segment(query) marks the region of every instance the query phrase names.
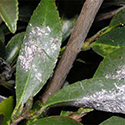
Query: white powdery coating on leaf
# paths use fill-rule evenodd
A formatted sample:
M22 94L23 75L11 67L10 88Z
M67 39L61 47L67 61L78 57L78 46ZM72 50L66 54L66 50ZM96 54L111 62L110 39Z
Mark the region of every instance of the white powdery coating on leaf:
M45 36L50 34L48 33L51 32L51 28L48 26L43 28L37 27L33 27L31 23L30 25L32 30L30 31L28 39L28 40L29 41L24 43L24 47L21 51L19 58L21 67L27 72L28 72L32 65L32 64L34 57L38 55L38 57L42 57L44 59L41 61L45 62L45 59L47 55L46 54L46 53L51 57L58 47L56 42L58 41L58 38L52 38L52 37L49 39ZM48 40L51 42L46 43L42 43L41 45L40 40L43 40L44 37L44 40ZM24 40L24 42L26 38L25 36ZM50 44L50 47L47 46Z
M120 65L116 71L116 73L112 75L113 74L106 74L105 78L106 77L107 78L120 79L118 80L125 79L125 65L121 66Z
M38 73L34 76L41 82L42 82L42 74L40 73Z
M51 38L50 40L51 46L51 50L54 51L57 49L57 45L56 42L60 39L56 38Z
M120 113L125 113L125 85L120 86L115 83L114 84L116 88L116 90L109 90L107 91L103 89L99 92L95 92L93 95L84 97L82 99L75 102L74 103L73 105L78 106L88 107L91 108L95 108L95 109L109 112Z
M51 28L49 26L41 28L39 27L33 27L32 24L30 24L31 28L31 30L29 34L30 35L26 37L25 35L24 40L23 48L21 50L19 57L20 65L22 69L26 72L28 72L32 67L32 72L35 73L33 76L31 72L31 78L34 80L39 80L37 81L42 82L42 72L44 72L37 68L41 66L38 65L41 65L41 61L43 63L49 62L48 59L53 59L54 56L55 60L54 58L53 63L54 65L57 61L55 55L58 51L60 47L58 43L57 45L57 41L60 39L51 36ZM37 66L35 65L33 61L35 61L34 58L37 57ZM47 35L49 35L50 34L49 38ZM44 70L43 68L42 70Z
M41 37L43 33L44 34L45 31L41 29L38 27L34 27L33 29L33 26L29 36L28 41L29 42L25 42L24 45L24 49L22 49L19 57L20 61L20 64L22 67L26 72L31 68L32 64L32 62L35 56L36 56L38 52L39 51L40 56L42 52L42 47L38 44L40 44L40 41L37 37L36 40L33 41L33 37L34 35L38 36L40 35ZM24 41L26 38L25 36Z
M48 26L47 25L47 29L50 33L51 32L51 28Z
M20 64L22 67L26 72L31 68L32 62L36 54L36 52L38 48L38 44L32 44L33 41L29 41L27 46L27 43L25 43L25 45L24 50L23 48L19 57L20 60Z

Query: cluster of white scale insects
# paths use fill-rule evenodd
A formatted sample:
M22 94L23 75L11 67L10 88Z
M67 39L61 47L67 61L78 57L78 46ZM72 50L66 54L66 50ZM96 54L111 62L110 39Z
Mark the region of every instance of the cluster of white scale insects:
M46 63L46 59L49 55L51 59L51 57L53 54L53 52L54 54L57 48L58 50L58 46L56 42L58 41L58 38L48 37L48 36L51 32L51 28L49 26L42 28L35 26L37 27L33 27L31 23L30 26L32 27L28 37L28 40L25 36L24 39L24 44L21 50L19 58L21 68L26 72L28 72L31 68L32 67L36 73L36 75L35 75L37 79L41 82L42 80L42 74L40 72L36 72L38 71L37 67L33 62L34 59L37 55L37 58L40 58L40 61L44 61L42 62ZM48 41L47 42L47 43L44 42ZM41 59L42 57L42 60Z

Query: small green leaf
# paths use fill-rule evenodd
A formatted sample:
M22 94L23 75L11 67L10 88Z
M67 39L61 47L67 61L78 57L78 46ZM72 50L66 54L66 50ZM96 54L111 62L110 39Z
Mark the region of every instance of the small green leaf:
M66 111L62 110L60 114L62 116L69 116L73 114L73 112L71 111Z
M121 27L123 28L117 28L112 30L100 37L99 38L97 41L92 44L92 47L94 51L98 53L98 54L102 56L106 56L110 53L119 48L123 46L125 46L125 37L124 33L125 31L125 27Z
M82 108L82 107L78 109L77 114L81 114L90 112L94 110L95 109L89 108Z
M80 81L71 85L68 86L55 93L55 94L50 97L46 103L44 108L47 108L48 106L63 105L68 105L80 107L92 108L103 111L117 113L125 113L125 100L124 96L125 92L125 81L123 80L114 79L98 78L94 78L92 79Z
M100 125L124 125L125 123L125 118L123 118L114 116L110 118L101 123Z
M18 1L16 0L0 0L0 13L3 20L8 27L11 32L14 33L16 32L17 27L18 13Z
M39 124L44 125L81 125L83 124L79 123L76 121L67 117L61 117L57 116L55 117L51 117L43 118L29 124L30 125L41 125Z
M12 38L8 43L6 47L6 61L11 65L13 65L17 59L17 58L19 54L20 49L23 42L24 35L25 33L24 32L22 33L17 34L13 37Z
M116 14L111 21L109 26L111 27L115 27L121 25L123 25L124 27L125 21L125 8L123 9Z
M11 120L11 114L13 110L13 104L14 106L13 101L13 97L10 97L6 99L0 103L0 114L3 114L4 116L4 122L3 120L2 125L8 125L10 120Z
M59 20L59 15L55 5L54 0L49 0L51 1L46 0L42 0L34 12L32 16L26 31L21 49L18 60L17 64L16 77L16 97L17 101L16 108L22 103L22 104L26 103L29 98L36 95L44 85L52 73L55 66L60 49L60 48L62 37L61 29L62 30L61 24Z
M125 47L122 47L120 48L115 51L111 53L106 57L104 59L101 63L96 71L95 75L93 76L96 77L102 77L116 79L122 80L120 79L125 79Z

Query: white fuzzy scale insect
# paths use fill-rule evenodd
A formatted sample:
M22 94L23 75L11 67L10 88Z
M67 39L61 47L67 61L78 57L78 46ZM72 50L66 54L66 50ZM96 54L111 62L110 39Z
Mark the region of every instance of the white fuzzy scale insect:
M40 81L42 81L41 76L42 78L42 74L38 72L37 67L34 68L33 61L36 56L38 56L38 59L39 57L41 61L45 62L48 54L51 57L58 47L56 43L58 40L58 38L48 37L48 36L51 32L51 28L48 26L44 28L37 27L33 27L31 23L29 26L31 26L31 30L29 34L28 39L25 37L24 38L24 43L20 53L19 59L21 68L26 72L28 72L32 66L33 68L36 73L36 78ZM50 41L46 43L42 41ZM46 54L47 52L47 56ZM42 61L41 59L42 57Z

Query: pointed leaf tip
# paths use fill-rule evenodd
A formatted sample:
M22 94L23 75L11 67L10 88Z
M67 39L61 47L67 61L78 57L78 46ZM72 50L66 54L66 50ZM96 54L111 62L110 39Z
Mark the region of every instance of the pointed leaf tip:
M19 15L18 8L18 0L0 0L0 14L2 19L5 23L11 32L14 33L16 32L17 27L18 13Z

